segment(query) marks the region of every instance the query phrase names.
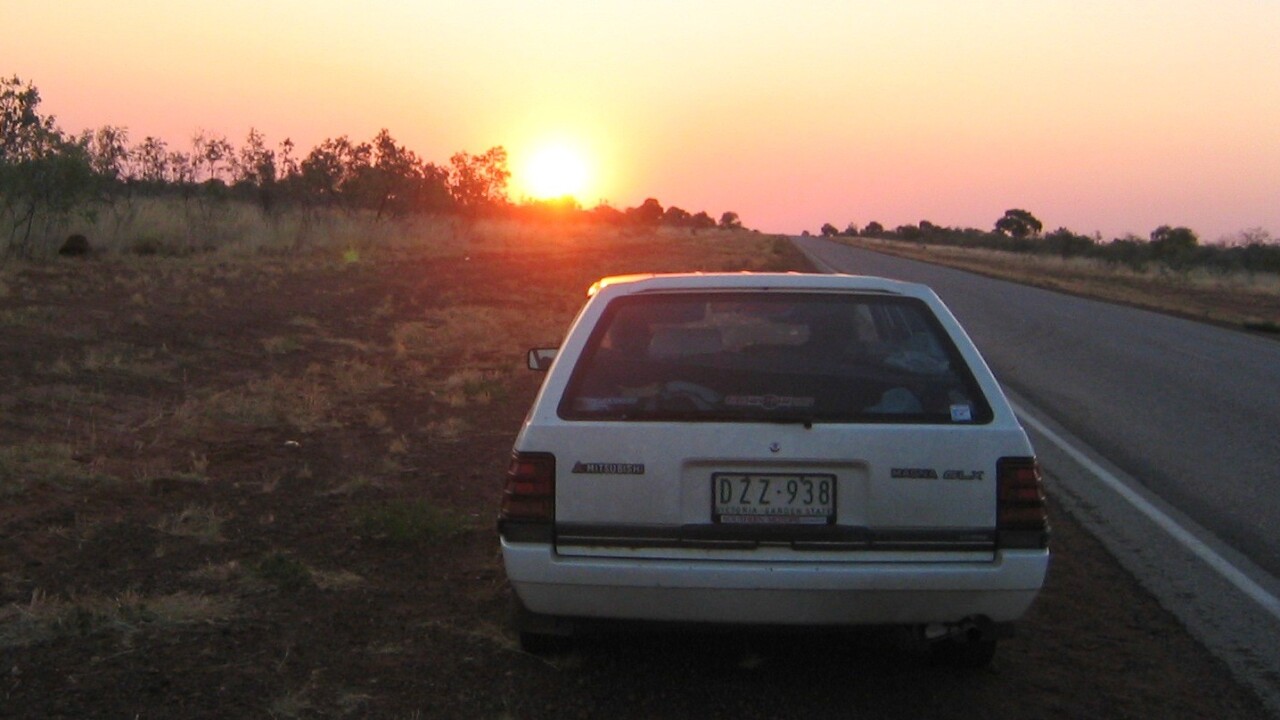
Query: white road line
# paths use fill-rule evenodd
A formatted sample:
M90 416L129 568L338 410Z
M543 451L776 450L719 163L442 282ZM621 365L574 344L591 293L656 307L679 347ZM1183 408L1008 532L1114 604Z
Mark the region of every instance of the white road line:
M1016 405L1012 406L1022 421L1032 427L1106 485L1126 500L1136 509L1158 525L1188 550L1207 564L1225 579L1258 604L1275 618L1280 621L1280 601L1238 568L1184 528L1175 520L1134 491L1123 482L1033 417Z

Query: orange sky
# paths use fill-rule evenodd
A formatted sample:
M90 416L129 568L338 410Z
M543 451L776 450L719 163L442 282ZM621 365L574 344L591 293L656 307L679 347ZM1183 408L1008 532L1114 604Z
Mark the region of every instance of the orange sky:
M135 141L154 134L181 148L197 130L225 134L238 146L252 125L274 143L290 136L304 151L329 136L369 140L383 127L421 156L443 164L453 152L505 145L514 169L549 141L577 147L587 157L592 182L581 201L632 207L649 195L692 211L737 211L751 228L788 232L876 220L888 226L921 221L988 228L1008 207L1026 207L1051 228L1146 235L1159 224L1189 225L1206 241L1259 225L1280 236L1280 3L1262 0L1104 2L1100 0L669 1L453 2L332 1L2 0L0 73L33 82L65 131L121 124Z

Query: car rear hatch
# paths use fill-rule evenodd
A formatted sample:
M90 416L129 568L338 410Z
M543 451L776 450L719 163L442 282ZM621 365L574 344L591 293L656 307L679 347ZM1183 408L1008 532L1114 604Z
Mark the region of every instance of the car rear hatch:
M642 293L610 299L580 346L569 342L572 372L553 372L543 395L551 400L536 408L518 446L555 455L555 545L561 555L668 559L729 558L808 561L924 562L991 560L996 548L998 458L1030 454L1030 448L975 349L934 297L886 292L784 291L776 289Z
M861 428L852 433L847 426L751 424L698 425L664 423L645 426L642 439L619 442L615 428L578 425L551 433L545 444L576 449L557 463L554 543L560 555L665 559L736 559L787 561L892 562L991 561L996 550L996 467L963 460L979 454L995 459L1000 453L988 428L926 432L908 427Z

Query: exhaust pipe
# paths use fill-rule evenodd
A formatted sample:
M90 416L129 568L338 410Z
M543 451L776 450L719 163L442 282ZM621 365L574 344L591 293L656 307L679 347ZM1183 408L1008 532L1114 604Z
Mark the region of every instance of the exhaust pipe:
M951 640L957 642L978 642L995 640L1011 637L1014 633L1014 625L1010 623L996 623L984 616L973 616L954 623L929 623L922 628L923 638L930 643Z

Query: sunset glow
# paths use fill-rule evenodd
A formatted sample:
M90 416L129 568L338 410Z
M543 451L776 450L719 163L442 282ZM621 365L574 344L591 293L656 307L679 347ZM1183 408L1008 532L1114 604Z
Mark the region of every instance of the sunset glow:
M580 200L588 187L589 176L587 162L580 153L566 145L558 144L537 149L528 159L524 167L516 170L515 182L526 189L528 195L535 199L549 199L569 196Z
M737 211L748 228L789 232L878 221L886 227L921 222L988 229L1006 208L1027 208L1046 225L1109 238L1131 232L1143 237L1160 224L1187 225L1207 241L1258 226L1280 236L1280 51L1280 3L1254 0L1137 0L1123 3L873 0L865 2L605 3L590 1L436 3L226 0L221 3L69 0L6 0L0 7L0 23L8 28L0 71L36 84L47 110L68 133L108 125L127 126L132 141L161 136L173 150L187 150L195 132L221 133L238 145L253 126L274 144L290 138L302 154L329 137L368 141L383 127L423 158L445 164L452 154L502 146L509 151L512 200L572 193L585 206L634 207L648 197L695 212Z

